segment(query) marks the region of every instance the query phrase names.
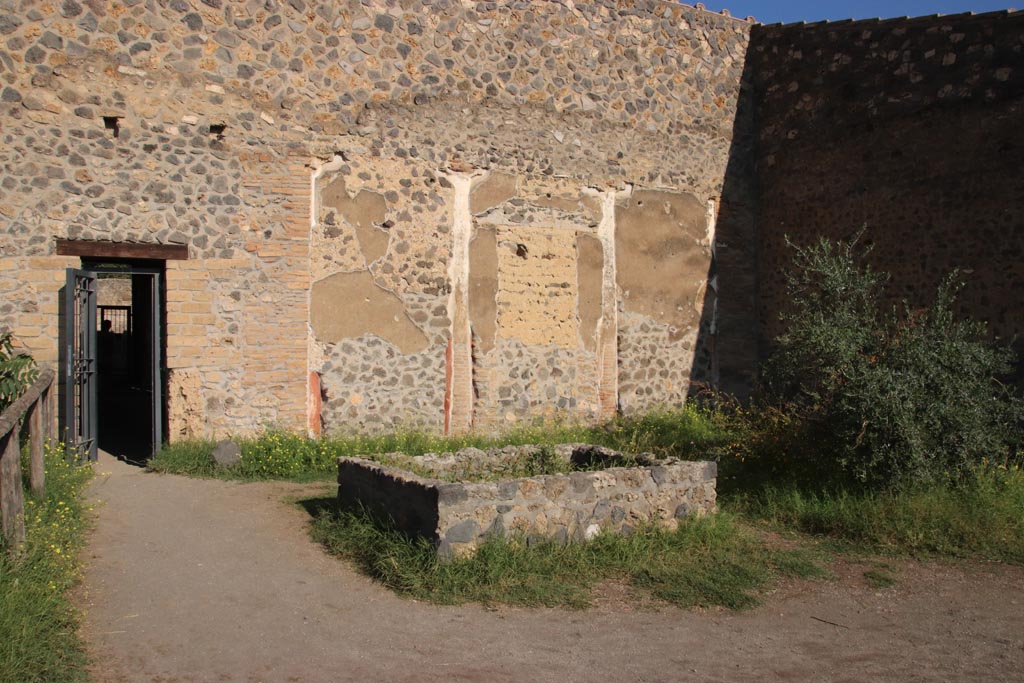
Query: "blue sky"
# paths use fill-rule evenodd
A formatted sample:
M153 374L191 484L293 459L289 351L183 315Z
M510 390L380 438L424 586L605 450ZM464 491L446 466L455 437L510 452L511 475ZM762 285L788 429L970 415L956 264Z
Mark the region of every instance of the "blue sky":
M759 21L765 23L831 20L945 14L968 12L986 12L1024 6L1024 0L1016 0L1016 4L1007 1L927 0L727 0L702 0L708 9L716 11L727 9L735 16L745 17L752 15ZM697 0L683 0L688 4L695 4Z

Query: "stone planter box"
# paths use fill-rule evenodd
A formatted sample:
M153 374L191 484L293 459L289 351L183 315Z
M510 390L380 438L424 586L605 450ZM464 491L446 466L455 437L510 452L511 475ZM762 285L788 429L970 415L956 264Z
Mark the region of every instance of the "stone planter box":
M562 541L587 541L603 529L625 534L650 521L673 530L680 519L716 511L716 463L703 461L657 460L647 454L631 458L607 449L579 444L568 444L554 448L557 457L571 462L607 465L604 469L483 481L444 481L452 472L459 473L478 465L485 476L489 465L499 473L503 462L521 456L526 447L482 451L468 448L456 453L415 458L393 455L436 477L424 476L398 467L358 458L339 458L339 504L350 509L361 507L410 536L431 539L442 558L470 554L491 534L522 535L528 538L551 538ZM616 466L616 462L627 462L635 466Z

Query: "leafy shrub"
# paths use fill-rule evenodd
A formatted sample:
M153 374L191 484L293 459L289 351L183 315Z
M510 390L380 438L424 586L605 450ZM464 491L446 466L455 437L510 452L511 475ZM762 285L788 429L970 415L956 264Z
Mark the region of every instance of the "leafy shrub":
M0 333L0 410L4 409L16 400L35 379L37 374L35 363L31 356L21 353L15 353L13 347L13 338L10 332Z
M987 341L985 324L955 319L952 309L959 286L954 272L938 290L933 306L913 311L906 305L885 312L880 304L888 278L859 264L854 242L833 244L823 239L811 247L796 250L794 269L787 277L793 313L785 317L787 331L776 340L776 349L764 372L768 396L794 419L792 426L815 451L796 453L819 475L835 467L839 475L868 485L904 487L961 481L984 459L1005 460L1020 438L1022 405L997 378L1011 369L1012 352Z

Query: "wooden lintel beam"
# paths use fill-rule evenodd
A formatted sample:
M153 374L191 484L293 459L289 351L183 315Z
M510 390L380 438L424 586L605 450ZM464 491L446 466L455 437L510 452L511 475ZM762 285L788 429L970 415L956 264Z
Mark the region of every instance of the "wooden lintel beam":
M137 243L79 240L72 240L56 238L56 251L57 255L76 256L82 256L92 258L122 258L145 259L174 260L189 260L189 251L187 245L172 245L145 243Z

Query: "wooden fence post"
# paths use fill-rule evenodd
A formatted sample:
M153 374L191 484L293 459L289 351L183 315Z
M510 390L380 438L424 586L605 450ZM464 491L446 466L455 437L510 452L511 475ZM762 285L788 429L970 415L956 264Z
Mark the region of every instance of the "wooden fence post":
M30 461L29 469L31 490L36 497L43 497L45 490L45 477L43 431L42 423L43 419L44 398L40 397L29 409L27 420L29 429Z
M57 401L56 380L51 382L44 395L45 413L45 436L49 441L52 448L54 446L57 439Z
M0 512L3 534L10 550L14 554L19 552L25 540L24 509L23 488L22 484L18 430L14 429L0 439L0 499Z

